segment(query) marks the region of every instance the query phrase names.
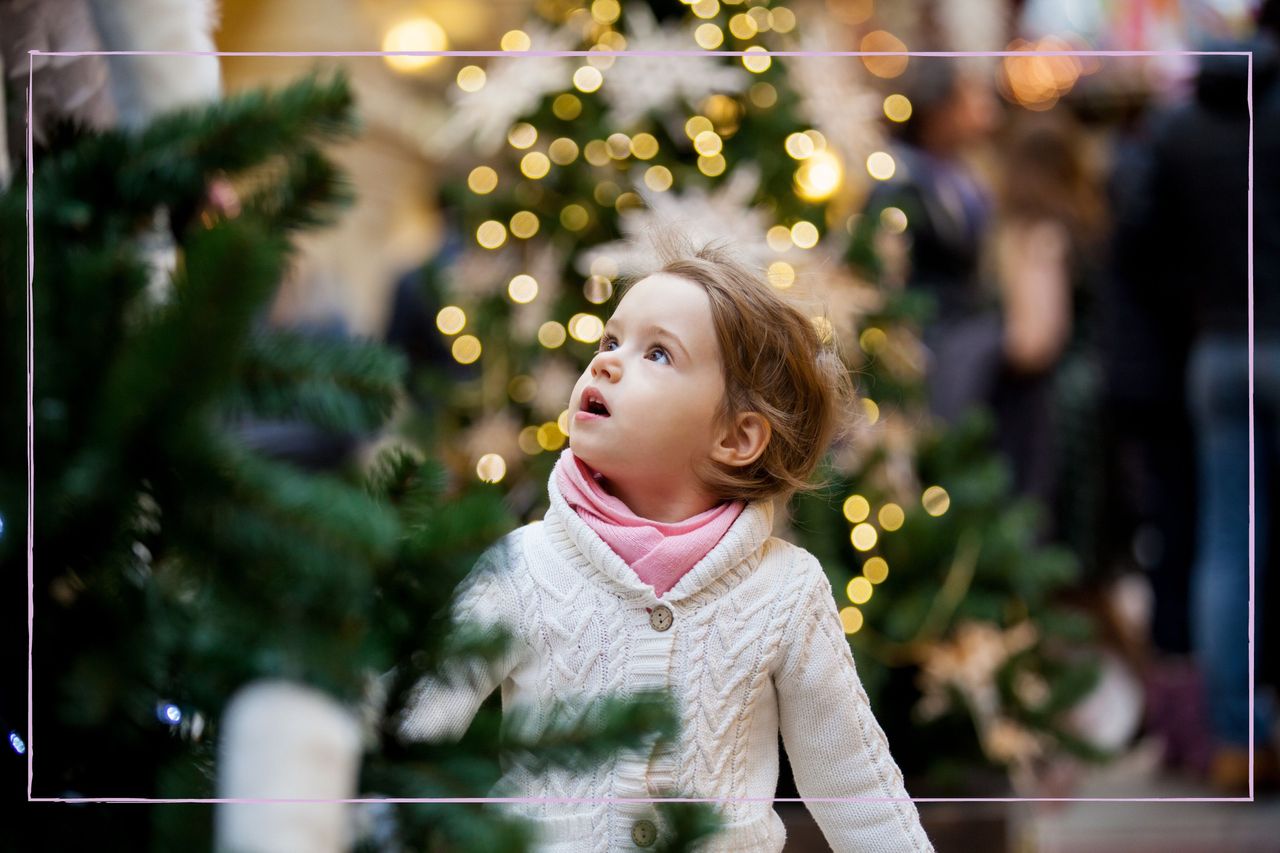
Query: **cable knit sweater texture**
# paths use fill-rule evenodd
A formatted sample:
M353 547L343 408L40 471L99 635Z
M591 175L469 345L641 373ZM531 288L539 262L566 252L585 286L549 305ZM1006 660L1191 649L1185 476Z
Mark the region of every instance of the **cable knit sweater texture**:
M699 850L772 853L783 850L786 828L768 800L776 795L779 730L802 798L858 798L856 802L806 802L833 851L932 851L857 675L825 572L811 554L772 535L772 503L751 502L716 546L660 599L565 502L553 476L549 485L550 507L543 520L517 529L489 549L459 587L453 615L458 622L501 623L518 637L507 655L493 667L475 666L451 682L423 679L398 730L404 740L458 739L465 733L483 700L500 685L504 712L519 706L537 723L545 723L551 704L669 687L680 711L680 735L670 746L624 751L583 775L555 769L535 774L517 763L510 764L489 796L587 798L703 797L727 799L715 805L727 825ZM536 822L541 853L637 850L636 822L655 824L659 844L666 829L653 803L608 801L581 803L511 803L501 807ZM670 610L670 620L650 618L663 605Z

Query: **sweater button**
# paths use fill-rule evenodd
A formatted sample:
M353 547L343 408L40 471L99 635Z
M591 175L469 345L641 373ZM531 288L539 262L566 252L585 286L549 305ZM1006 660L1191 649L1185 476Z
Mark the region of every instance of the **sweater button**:
M651 610L649 619L651 627L655 630L660 631L665 631L670 628L673 622L673 616L670 608L665 605L658 605Z
M656 828L654 823L646 819L640 819L634 824L632 830L632 837L637 846L644 848L652 846L657 836Z

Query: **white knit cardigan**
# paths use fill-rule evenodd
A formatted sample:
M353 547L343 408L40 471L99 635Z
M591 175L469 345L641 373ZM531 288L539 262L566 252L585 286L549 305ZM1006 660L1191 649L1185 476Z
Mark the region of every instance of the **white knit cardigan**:
M505 803L502 808L534 821L542 853L637 850L653 829L660 840L668 830L652 803L611 801L615 798L699 797L727 799L714 804L727 826L699 850L774 853L784 848L785 827L769 801L777 792L779 730L802 798L860 798L850 802L805 802L836 853L932 851L859 679L825 572L809 552L772 536L772 503L751 502L718 544L660 599L569 507L551 477L550 506L543 520L517 529L487 551L458 589L453 618L480 624L503 623L516 637L507 656L492 668L474 666L451 684L433 678L420 681L398 731L403 740L455 740L464 734L482 702L500 684L504 715L518 705L535 724L545 724L553 700L573 702L609 694L625 696L644 689L671 688L682 727L674 745L621 752L587 775L552 769L536 775L513 761L489 796L597 799L593 803ZM650 619L661 604L670 610L671 620Z

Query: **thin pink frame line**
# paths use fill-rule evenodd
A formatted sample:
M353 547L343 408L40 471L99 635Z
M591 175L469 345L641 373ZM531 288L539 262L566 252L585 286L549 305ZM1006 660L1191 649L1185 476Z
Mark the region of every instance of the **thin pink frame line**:
M52 51L30 50L27 101L27 172L28 274L27 278L28 552L28 725L26 746L28 770L27 801L69 803L341 803L602 802L951 802L1221 803L1255 801L1254 776L1255 731L1253 718L1254 700L1255 496L1253 402L1254 379L1253 150L1254 123L1252 82L1253 51L998 51L976 52L948 51L520 51L348 51L327 52L271 51ZM34 269L33 182L33 91L34 57L38 56L251 56L255 57L376 56L464 56L486 57L697 56L838 57L883 56L988 57L1065 56L1141 57L1146 56L1247 56L1246 102L1248 111L1247 266L1249 410L1249 566L1248 635L1249 675L1249 793L1247 797L1085 798L868 798L598 798L576 799L550 798L393 798L317 800L256 799L32 798L33 771L32 662L34 582L33 563L34 462L33 421L33 291Z

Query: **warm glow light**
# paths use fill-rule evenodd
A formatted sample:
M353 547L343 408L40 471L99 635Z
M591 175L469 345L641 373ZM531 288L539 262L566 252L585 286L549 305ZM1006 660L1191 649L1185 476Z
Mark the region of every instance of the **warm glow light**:
M882 350L887 343L887 335L883 330L877 327L868 327L859 335L859 346L868 354L875 354Z
M695 31L694 37L697 44L701 47L708 50L713 50L721 46L724 40L724 35L720 27L712 23L705 23L698 26Z
M555 98L552 106L553 112L557 118L565 121L569 121L575 119L580 115L582 108L582 101L574 95L569 93L563 93Z
M609 163L611 159L608 146L603 140L593 139L586 144L583 149L583 155L587 162L594 166L603 166Z
M880 212L880 223L889 233L900 234L904 232L908 225L908 220L906 215L900 208L894 207L887 207Z
M442 51L447 49L447 37L442 27L432 19L425 17L418 17L395 24L386 32L382 43L382 50L388 52L411 51ZM384 57L385 62L393 69L400 72L416 72L438 63L442 57L434 56L397 55Z
M784 145L788 154L795 159L800 160L807 158L814 152L814 146L812 138L800 132L793 132L787 136Z
M621 191L620 187L612 181L602 181L596 185L593 191L593 197L598 205L602 207L608 207L614 205Z
M503 223L493 220L488 220L479 226L476 233L476 239L480 246L487 249L496 249L504 244L507 234L507 230Z
M531 39L526 33L520 30L511 30L503 35L500 42L500 48L504 51L511 51L516 52L529 50L531 46Z
M855 548L860 551L867 551L874 547L878 539L878 535L876 529L871 524L863 522L855 526L851 532L850 537L852 543Z
M569 334L576 340L586 343L592 343L599 340L603 332L604 322L598 317L591 314L580 313L573 316L567 325Z
M691 11L698 17L704 19L709 19L714 17L719 13L720 7L718 0L695 0L690 6Z
M657 155L659 148L659 143L653 135L643 132L635 135L630 141L630 149L632 154L637 158L643 160L648 160Z
M578 155L579 147L575 141L567 137L561 137L554 140L548 147L548 155L553 162L562 166L572 163Z
M702 156L710 157L720 153L723 146L723 142L720 136L710 129L699 133L693 140L694 149Z
M446 335L454 335L461 331L466 325L466 314L459 306L446 306L439 311L436 318L436 323L439 330Z
M901 54L901 56L866 56L860 57L868 71L876 76L887 79L901 75L907 68L909 57ZM884 30L875 30L862 38L860 50L868 52L904 52L908 49L901 40Z
M472 192L482 195L490 193L497 187L498 179L496 171L488 166L479 166L472 170L468 177L468 186Z
M809 249L816 245L819 239L819 234L818 230L814 224L805 220L801 220L793 225L790 230L791 241L798 247L804 249Z
M840 610L839 615L844 633L848 635L856 634L860 630L864 623L864 618L860 610L853 606L846 606Z
M848 497L843 505L843 513L845 518L852 523L858 523L864 521L868 516L870 512L870 503L866 498L857 494Z
M591 275L583 285L585 299L594 304L604 304L613 294L613 283L607 278L600 275Z
M878 520L882 529L889 533L898 530L904 522L905 518L905 514L902 508L895 503L890 502L885 504L878 512Z
M672 186L673 178L671 171L664 166L658 165L649 168L645 173L644 178L644 182L648 188L657 192L662 192L668 190Z
M543 346L550 349L557 348L564 344L567 338L567 334L564 326L555 321L546 321L539 329L537 335L539 343Z
M950 505L950 497L946 490L940 486L927 487L922 496L922 504L926 512L931 516L938 517L946 513Z
M538 440L538 427L532 426L526 426L520 432L517 441L519 447L524 454L532 456L536 455L543 450Z
M576 204L571 204L563 208L560 215L561 224L567 229L571 231L578 231L586 227L589 221L589 215L587 211L583 206Z
M631 152L631 140L626 134L619 132L615 132L606 139L606 144L608 148L610 156L614 159L621 160L629 156Z
M528 149L536 142L538 134L536 129L532 124L522 122L512 126L508 132L507 138L509 143L514 147L518 149Z
M771 84L762 82L752 85L748 91L748 95L753 105L761 109L766 109L775 105L777 101L777 91Z
M1085 68L1081 57L1029 55L1024 57L1014 56L1005 57L1002 63L1002 72L999 79L1001 92L1009 99L1028 109L1039 111L1048 109L1072 89ZM1019 39L1010 44L1007 49L1017 51L1062 51L1074 49L1071 43L1048 35L1033 44Z
M468 65L460 69L456 77L456 83L461 90L469 93L478 91L483 88L486 82L486 73L480 66Z
M866 162L866 168L871 177L883 181L892 178L896 170L895 162L889 153L882 151L877 151L869 155Z
M510 221L510 231L516 237L522 239L528 239L535 235L539 229L539 221L537 215L529 211L520 211L513 215Z
M779 6L774 8L769 11L769 21L772 29L777 32L782 33L786 33L790 32L795 28L796 22L795 14L788 8Z
M621 11L619 3L615 0L594 0L591 5L591 14L593 19L600 24L611 24L617 20Z
M535 299L539 290L537 281L531 276L527 274L521 274L514 277L508 285L508 294L513 301L520 304L527 304Z
M863 575L873 584L878 584L883 582L888 577L889 569L886 561L881 557L877 556L873 556L866 561L863 565L862 570Z
M699 115L694 115L686 121L684 128L687 137L691 140L695 140L699 134L713 130L713 124L710 119L705 116Z
M861 404L869 424L874 425L880 419L880 409L878 405L874 400L865 397L861 399Z
M758 31L755 21L744 13L740 13L732 16L729 21L728 26L731 33L737 38L741 40L746 40L755 36Z
M795 188L798 195L807 201L818 202L828 199L839 189L843 180L843 169L837 156L830 151L821 150L815 152L801 163L794 176Z
M451 351L454 358L461 364L470 364L474 362L480 357L482 350L481 342L475 336L467 334L456 338L452 344Z
M535 180L546 176L550 169L550 161L546 154L536 151L525 154L521 161L520 169L525 176Z
M616 278L619 272L619 268L617 262L613 257L606 255L601 255L594 259L591 263L589 271L591 275L597 275L611 280Z
M780 289L785 289L790 287L795 281L795 272L792 266L788 263L784 261L774 261L768 268L768 277L771 284Z
M538 427L537 438L539 444L545 451L555 451L562 448L567 437L565 433L561 431L555 422L547 422Z
M603 76L600 70L594 67L588 65L580 67L576 70L573 76L573 81L575 88L585 93L591 93L597 91L600 87L603 81Z
M726 162L724 157L720 154L708 156L703 155L698 158L697 165L700 172L709 177L715 177L720 175L726 170Z
M770 249L780 253L789 250L792 246L791 230L787 227L782 225L776 225L767 230L766 237L766 242Z
M745 55L741 57L742 63L747 70L756 73L761 73L767 70L771 64L771 59L765 48L758 45L753 45L745 49Z
M561 412L556 421L557 428L565 435L569 435L569 423L570 413L568 409Z
M505 476L507 469L505 460L501 455L494 453L484 454L479 460L476 469L477 476L482 482L493 483L500 482Z
M904 95L895 93L887 96L883 103L883 110L886 117L895 122L904 122L909 119L912 113L912 105L909 99Z
M855 604L862 605L869 601L873 594L873 587L868 578L860 576L856 576L849 581L846 588L846 593L849 599Z

